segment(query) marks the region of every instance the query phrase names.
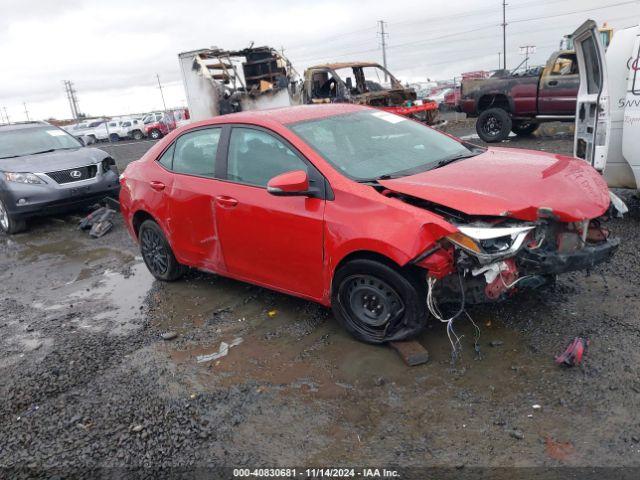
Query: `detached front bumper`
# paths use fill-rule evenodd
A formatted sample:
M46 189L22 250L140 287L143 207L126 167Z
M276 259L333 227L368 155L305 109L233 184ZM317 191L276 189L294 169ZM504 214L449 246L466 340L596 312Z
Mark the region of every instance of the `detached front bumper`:
M526 249L520 252L516 258L519 272L523 275L553 275L582 270L588 270L610 259L616 251L620 242L618 238L610 238L599 244L587 245L576 251L567 253L562 253L551 251L532 250Z

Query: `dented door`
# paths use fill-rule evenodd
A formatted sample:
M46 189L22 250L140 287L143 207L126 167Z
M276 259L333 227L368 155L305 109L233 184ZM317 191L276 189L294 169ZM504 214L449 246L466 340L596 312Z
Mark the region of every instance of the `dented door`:
M577 97L574 148L574 155L587 161L598 171L603 172L607 161L607 152L610 133L610 120L608 104L608 91L604 48L600 41L596 23L592 20L588 20L573 33L574 42L579 68L580 84Z

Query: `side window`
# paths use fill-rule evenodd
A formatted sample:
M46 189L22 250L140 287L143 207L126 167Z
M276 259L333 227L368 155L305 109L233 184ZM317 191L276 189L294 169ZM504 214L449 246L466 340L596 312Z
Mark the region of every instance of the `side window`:
M233 128L229 145L227 175L229 180L265 187L270 179L285 172L296 170L308 170L306 163L299 158L293 151L282 142L270 134L259 130L244 128Z
M158 160L159 163L163 165L166 169L172 170L173 155L175 148L175 143L173 143L163 154Z
M175 147L172 170L178 173L188 174L209 177L214 177L215 166L215 162L221 130L220 128L197 130L183 135L178 138L175 143Z
M577 74L577 63L573 57L560 56L556 60L550 73L550 74L555 76L560 75L568 75Z
M122 127L129 127L131 126L131 122L123 122L122 125Z

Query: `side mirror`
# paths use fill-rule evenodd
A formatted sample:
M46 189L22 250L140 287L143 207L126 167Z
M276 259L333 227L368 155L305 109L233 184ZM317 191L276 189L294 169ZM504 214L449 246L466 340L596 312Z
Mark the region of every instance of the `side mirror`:
M312 196L316 193L310 190L309 179L307 173L303 170L296 170L294 171L286 172L270 179L267 185L267 192L275 196Z

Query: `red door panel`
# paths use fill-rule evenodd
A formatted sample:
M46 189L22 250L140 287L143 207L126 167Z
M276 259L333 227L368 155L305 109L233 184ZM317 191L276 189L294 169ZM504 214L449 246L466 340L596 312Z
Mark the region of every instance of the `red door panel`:
M215 209L221 246L228 273L241 278L314 298L321 298L323 289L323 226L324 200L304 197L277 197L270 194L263 188L225 182L215 203Z
M224 269L220 247L215 216L215 197L220 193L220 189L223 182L209 178L175 174L170 197L170 219L174 251L179 261L188 265L216 271L220 271Z

